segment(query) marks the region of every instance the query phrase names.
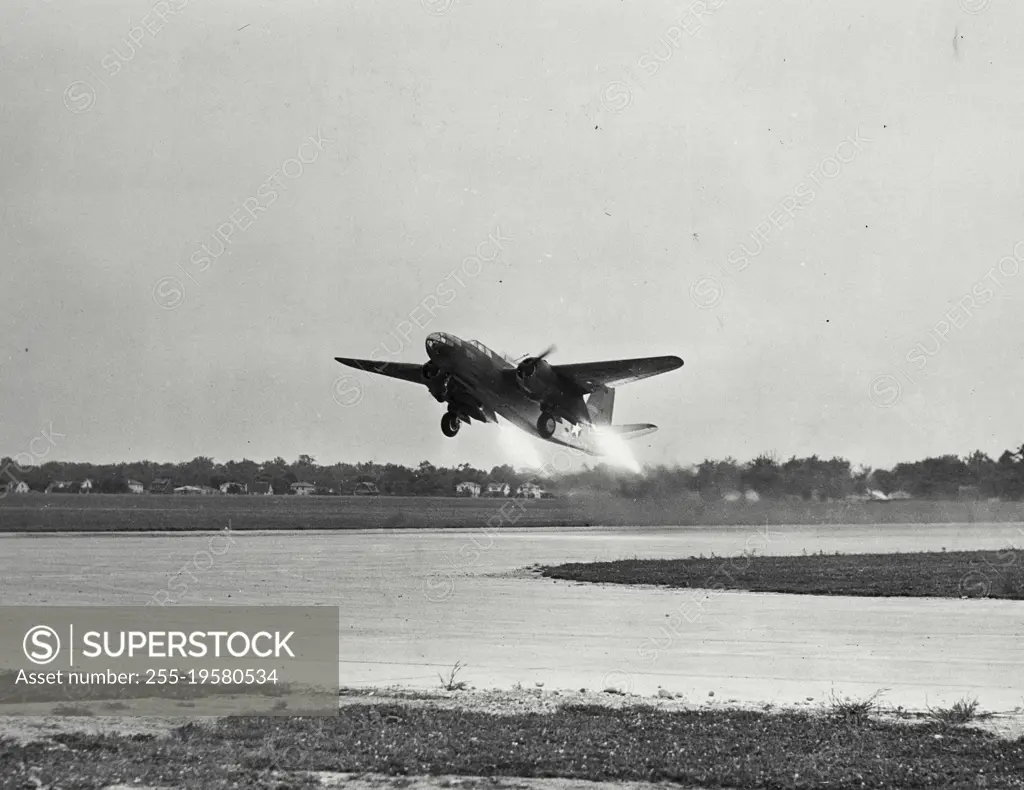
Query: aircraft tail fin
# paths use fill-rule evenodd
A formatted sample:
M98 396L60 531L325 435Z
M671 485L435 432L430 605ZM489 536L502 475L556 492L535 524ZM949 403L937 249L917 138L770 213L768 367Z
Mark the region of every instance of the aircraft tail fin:
M615 394L614 388L600 386L591 393L587 401L587 408L592 421L596 425L610 425L613 413Z

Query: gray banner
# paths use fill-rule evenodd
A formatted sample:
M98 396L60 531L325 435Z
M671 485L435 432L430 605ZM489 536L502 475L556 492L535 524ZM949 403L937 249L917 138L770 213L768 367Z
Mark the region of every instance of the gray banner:
M129 716L336 715L338 702L339 612L336 607L23 607L0 607L0 715L124 715Z

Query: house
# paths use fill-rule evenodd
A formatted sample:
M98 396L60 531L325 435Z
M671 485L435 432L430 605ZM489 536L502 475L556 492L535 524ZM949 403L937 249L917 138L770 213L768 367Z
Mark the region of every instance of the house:
M30 489L27 483L23 481L19 481L11 483L7 483L0 487L4 494L16 493L17 494L28 493Z
M74 483L71 481L52 481L47 486L44 493L68 493L74 490Z
M248 493L248 487L246 484L237 482L225 482L220 485L219 490L224 494L244 494Z
M748 489L743 492L743 496L746 501L751 502L758 502L761 498L757 491L752 489Z
M209 495L218 493L218 490L209 486L182 485L173 489L174 494L197 495Z
M289 486L291 494L298 495L305 495L307 496L313 494L315 490L315 485L307 482L298 481L298 482L293 483Z
M134 480L130 479L126 481L127 487L130 493L135 494L144 494L144 487L142 483Z
M375 496L381 494L375 483L371 482L360 482L355 487L353 491L353 495L371 495Z
M93 489L93 482L90 478L86 478L79 484L78 491L79 493L86 494L91 493Z
M265 495L273 495L274 493L271 482L264 480L256 480L249 491L250 494Z
M516 489L516 497L529 498L534 498L539 499L543 497L545 493L544 489L538 484L530 482L525 482Z
M479 497L481 492L481 488L480 484L472 481L461 481L455 487L455 492L456 496L467 497Z
M490 482L487 486L483 495L487 497L508 497L511 490L509 484L501 482Z
M171 478L165 477L159 477L154 479L150 486L150 493L159 494L168 494L173 492L173 482Z

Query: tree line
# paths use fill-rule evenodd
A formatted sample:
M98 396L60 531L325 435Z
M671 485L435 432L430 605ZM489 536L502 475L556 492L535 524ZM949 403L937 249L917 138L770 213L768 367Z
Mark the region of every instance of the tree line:
M202 456L178 464L143 461L102 465L82 462L49 462L38 466L20 467L10 458L1 459L0 485L24 481L31 490L44 491L54 482L91 480L94 492L116 493L128 491L128 480L140 482L148 492L156 480L170 480L173 486L219 487L225 483L240 483L251 492L261 490L285 495L297 481L312 484L318 493L350 494L360 482L372 482L385 495L452 495L458 482L471 481L485 487L490 482L507 483L513 491L523 482L536 481L552 492L605 491L629 497L668 496L690 493L713 499L751 491L764 498L839 499L874 491L920 498L993 497L1016 500L1024 497L1024 445L1015 450L1005 450L996 461L980 450L963 457L947 455L898 464L891 469L853 468L847 458L792 457L784 461L765 453L744 464L732 458L705 461L692 467L657 466L636 474L602 464L537 480L536 473L504 465L485 470L463 464L456 467L438 467L425 460L415 467L390 463L318 464L313 456L303 455L291 463L280 457L263 463L247 459L219 463Z

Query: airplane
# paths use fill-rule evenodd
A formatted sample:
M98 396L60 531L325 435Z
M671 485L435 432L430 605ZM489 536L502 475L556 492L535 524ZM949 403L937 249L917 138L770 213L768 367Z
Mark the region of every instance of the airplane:
M611 425L616 387L680 368L684 361L675 355L554 366L545 360L555 350L553 345L539 354L516 360L495 352L476 340L465 340L443 331L429 334L424 342L429 360L422 364L336 357L338 363L357 369L425 385L436 400L448 406L441 420L441 429L446 437L455 437L464 422L497 423L498 415L528 433L554 443L578 449L592 455L602 455L602 438L609 434L626 439L634 439L658 430L654 424Z

